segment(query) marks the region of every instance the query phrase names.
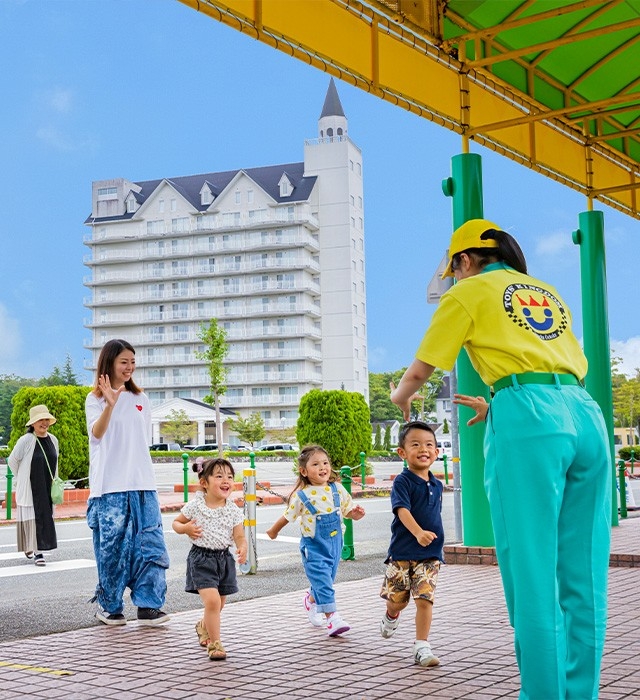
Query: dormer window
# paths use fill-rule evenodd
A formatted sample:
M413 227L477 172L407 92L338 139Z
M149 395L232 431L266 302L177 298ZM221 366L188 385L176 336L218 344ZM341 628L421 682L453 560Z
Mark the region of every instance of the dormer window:
M130 193L126 199L126 209L127 213L134 213L138 207L137 202L133 194L134 193Z
M213 201L214 197L212 192L208 184L209 183L205 183L200 191L201 203L202 206L206 206L210 205Z
M278 184L280 197L288 197L291 195L294 188L291 182L284 172Z

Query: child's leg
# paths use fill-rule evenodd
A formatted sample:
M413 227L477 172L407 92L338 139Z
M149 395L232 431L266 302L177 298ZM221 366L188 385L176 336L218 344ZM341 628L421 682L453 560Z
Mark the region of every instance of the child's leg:
M416 614L415 618L416 630L416 640L428 640L432 620L433 606L432 602L422 598L415 598L416 608Z
M220 624L221 611L224 605L227 596L221 596L216 588L206 588L198 591L204 605L204 611L203 620L211 642L221 639Z

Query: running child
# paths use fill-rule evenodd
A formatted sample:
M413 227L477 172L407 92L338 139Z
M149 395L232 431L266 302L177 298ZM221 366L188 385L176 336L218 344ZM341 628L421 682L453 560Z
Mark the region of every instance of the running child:
M359 505L354 506L350 495L341 485L335 483L336 476L332 469L328 454L320 445L310 445L303 448L298 459L298 480L288 499L288 506L284 514L267 531L267 535L273 540L288 522L299 521L301 532L300 549L304 568L311 587L305 595L303 603L310 623L319 628L326 624L328 636L335 637L348 631L351 627L342 618L337 610L334 586L343 545L342 517L358 520L365 516L365 510Z
M206 647L209 658L214 661L226 660L226 652L221 642L221 612L228 595L238 591L235 561L229 547L235 544L238 563L246 562L247 546L243 525L243 512L229 498L233 491L234 479L234 470L230 462L221 458L203 460L199 459L191 466L198 475L201 489L195 494L195 498L183 506L181 513L173 522L173 530L179 534L186 534L193 544L187 558L186 591L199 594L204 604L204 617L196 625L196 632L201 646Z
M437 443L433 430L424 422L414 421L405 424L400 432L398 451L399 456L407 461L407 468L394 479L391 495L391 504L394 517L391 526L392 535L388 553L386 574L380 595L387 601L385 614L380 623L381 637L390 638L398 628L400 612L406 608L412 595L416 605L416 637L413 650L415 664L427 667L439 665L439 661L432 651L428 639L432 618L432 610L438 574L443 557L444 533L441 514L443 485L429 470L438 455Z

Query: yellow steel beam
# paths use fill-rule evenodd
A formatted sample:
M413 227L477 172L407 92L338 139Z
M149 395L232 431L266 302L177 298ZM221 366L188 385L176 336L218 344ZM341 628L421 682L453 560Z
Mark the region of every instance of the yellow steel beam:
M401 10L402 0L393 2L345 0L179 0L185 4L223 23L370 93L461 134L465 150L469 138L530 168L634 217L640 218L634 183L640 181L640 165L621 152L591 137L568 119L566 115L592 111L592 104L576 104L561 110L549 110L486 71L473 67L442 50L432 15L437 0L429 0L425 16L392 14L394 8ZM600 108L620 103L624 99L638 99L621 96L597 103ZM586 2L584 6L596 6L598 2ZM614 133L604 141L617 138Z

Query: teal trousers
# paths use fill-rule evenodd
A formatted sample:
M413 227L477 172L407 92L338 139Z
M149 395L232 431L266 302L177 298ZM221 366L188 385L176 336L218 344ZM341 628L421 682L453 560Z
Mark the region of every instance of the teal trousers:
M600 669L606 626L607 573L609 560L611 503L611 455L604 422L599 406L581 386L527 384L500 390L492 400L485 435L485 482L495 537L497 554L510 621L515 633L515 651L521 677L520 700L595 700L598 696Z

